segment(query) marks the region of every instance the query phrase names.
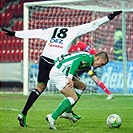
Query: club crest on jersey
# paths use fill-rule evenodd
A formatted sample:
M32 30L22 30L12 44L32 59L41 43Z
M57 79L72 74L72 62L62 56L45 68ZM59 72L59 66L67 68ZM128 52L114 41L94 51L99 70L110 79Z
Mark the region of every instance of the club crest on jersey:
M86 66L86 63L83 59L82 61L82 65L85 66Z

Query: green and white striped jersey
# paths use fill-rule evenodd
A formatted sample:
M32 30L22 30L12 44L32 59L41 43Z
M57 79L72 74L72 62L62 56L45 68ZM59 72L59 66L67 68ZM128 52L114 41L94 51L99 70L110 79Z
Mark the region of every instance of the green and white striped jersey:
M72 79L73 75L75 74L77 70L83 69L91 66L94 60L94 56L86 52L76 52L74 53L69 54L65 55L61 55L63 56L57 58L55 61L55 66L59 69L67 76Z

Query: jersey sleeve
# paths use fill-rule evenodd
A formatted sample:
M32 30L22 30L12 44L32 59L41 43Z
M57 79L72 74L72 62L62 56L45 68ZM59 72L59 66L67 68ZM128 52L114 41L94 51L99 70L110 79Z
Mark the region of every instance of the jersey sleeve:
M78 68L82 66L83 67L85 65L86 68L86 65L89 66L91 65L94 58L94 57L90 55L91 56L86 55L82 55L82 57L80 54L79 58L75 59L72 64L70 68L68 73L68 77L72 78L77 70L78 70ZM84 63L85 63L85 64L84 64Z
M90 46L85 43L80 41L77 43L77 47L80 47L81 51L86 51L88 46Z
M28 30L17 31L15 32L15 36L19 38L38 38L42 39L47 40L49 39L49 35L52 34L51 31L53 29L47 28L49 29L42 29Z
M106 15L105 17L100 18L90 22L90 23L83 24L78 26L73 27L73 28L75 31L76 33L77 31L77 36L80 36L89 32L94 31L103 24L109 21L109 19Z
M84 51L88 52L88 47L91 47L89 45L81 41L79 41L76 45L72 45L68 52L71 53L71 52Z
M78 58L74 60L70 68L68 73L68 77L72 79L74 75L77 70L79 65L80 65L80 58Z

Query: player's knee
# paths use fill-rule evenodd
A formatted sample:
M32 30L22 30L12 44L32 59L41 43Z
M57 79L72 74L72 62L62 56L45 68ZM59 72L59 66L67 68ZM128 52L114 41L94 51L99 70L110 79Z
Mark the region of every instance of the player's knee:
M85 83L81 82L83 81L78 80L74 80L74 88L76 88L80 90L84 91L86 87Z
M83 91L84 91L86 87L85 83L81 82L80 82L79 86L77 88Z
M84 91L86 87L85 83L81 82L81 90Z
M72 106L76 101L72 98L74 97L67 97L67 98L71 104ZM69 107L69 106L68 105L68 107Z
M70 97L76 102L78 99L78 97L75 92L73 93L68 93L60 92L66 97Z
M75 103L78 99L77 95L75 95L71 97L74 99Z
M45 90L46 86L46 85L41 83L37 83L36 89L41 93Z

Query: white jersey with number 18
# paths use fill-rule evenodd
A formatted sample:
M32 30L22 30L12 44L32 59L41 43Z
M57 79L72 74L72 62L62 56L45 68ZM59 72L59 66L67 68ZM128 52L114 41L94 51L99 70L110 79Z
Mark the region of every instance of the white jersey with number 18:
M76 38L82 35L95 30L101 25L109 20L107 16L93 21L89 23L83 24L78 26L70 27L55 27L44 29L39 29L23 31L17 31L15 32L15 36L21 38L38 38L46 40L47 42L43 50L43 51L42 55L49 58L54 59L55 59L61 55L64 54L66 54L71 46L75 38Z

